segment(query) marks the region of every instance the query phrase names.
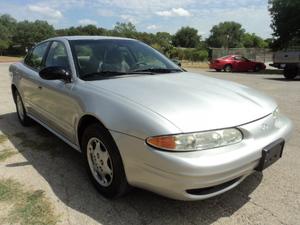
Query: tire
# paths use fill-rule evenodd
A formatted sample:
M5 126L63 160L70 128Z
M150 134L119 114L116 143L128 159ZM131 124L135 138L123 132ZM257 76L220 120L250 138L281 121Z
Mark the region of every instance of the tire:
M298 74L298 68L295 66L287 66L284 70L283 74L286 79L291 80L295 78Z
M21 96L17 90L15 90L14 93L14 97L16 108L18 118L21 124L26 127L31 125L32 124L32 120L28 117L22 100Z
M125 194L129 189L129 185L127 181L124 169L122 160L118 149L113 139L108 131L104 127L99 124L92 124L86 128L83 134L82 139L82 148L83 156L89 176L92 182L96 188L104 197L109 198L116 198L121 196Z
M257 64L256 63L254 70L256 72L258 72L262 70L261 65Z
M228 64L224 66L224 71L227 72L232 72L232 65Z

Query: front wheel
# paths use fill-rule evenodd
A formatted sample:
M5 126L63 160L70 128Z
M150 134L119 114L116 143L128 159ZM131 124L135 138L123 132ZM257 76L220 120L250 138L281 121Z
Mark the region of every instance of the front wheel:
M87 128L84 132L82 139L82 148L87 169L90 177L93 183L99 192L104 196L108 198L115 198L121 196L126 193L129 187L126 177L121 157L118 149L114 141L108 131L104 127L99 124L93 124Z

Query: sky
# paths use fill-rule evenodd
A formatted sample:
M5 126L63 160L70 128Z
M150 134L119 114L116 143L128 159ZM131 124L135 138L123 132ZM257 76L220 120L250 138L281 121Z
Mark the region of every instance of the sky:
M271 19L268 10L267 0L47 0L0 0L0 14L8 13L18 20L46 20L56 28L64 28L81 25L92 24L109 29L112 29L117 22L131 22L135 24L138 31L152 32L165 31L175 33L181 26L190 26L196 28L202 37L208 37L212 26L224 21L233 21L241 23L247 32L254 33L264 38L271 37L272 31L270 27Z

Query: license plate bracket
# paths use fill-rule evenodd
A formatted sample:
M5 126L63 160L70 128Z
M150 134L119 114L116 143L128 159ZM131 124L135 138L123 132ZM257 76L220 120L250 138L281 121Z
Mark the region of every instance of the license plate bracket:
M260 160L260 162L257 168L255 169L258 171L262 171L273 164L274 163L279 159L282 157L283 150L285 142L284 139L278 139L278 140L263 148L262 152L262 156Z

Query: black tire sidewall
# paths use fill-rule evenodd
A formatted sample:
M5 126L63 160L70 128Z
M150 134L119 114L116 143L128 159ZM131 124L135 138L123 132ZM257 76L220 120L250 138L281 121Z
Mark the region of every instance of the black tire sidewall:
M108 131L102 126L98 124L93 124L86 128L83 134L81 143L81 147L83 155L85 165L90 178L92 182L99 192L104 196L108 198L115 198L121 196L127 192L128 185L124 169L122 160L118 149L116 144ZM87 153L87 145L89 140L94 137L100 139L105 146L110 156L112 164L113 170L113 179L111 184L107 187L101 186L96 180L93 175L88 162Z
M224 67L224 71L227 72L232 72L232 66L230 65L225 65ZM228 71L227 68L230 68Z
M27 115L24 105L22 98L18 91L16 90L14 94L14 98L16 107L17 115L20 122L23 126L29 126L31 124L31 120ZM22 119L19 114L19 110L17 104L17 97L19 97L22 104L23 112L24 115L23 116L24 118Z
M295 78L298 74L298 68L296 67L288 67L286 68L285 68L283 73L285 78L291 80Z
M256 72L262 71L261 70L261 66L258 64L256 64L254 70Z

